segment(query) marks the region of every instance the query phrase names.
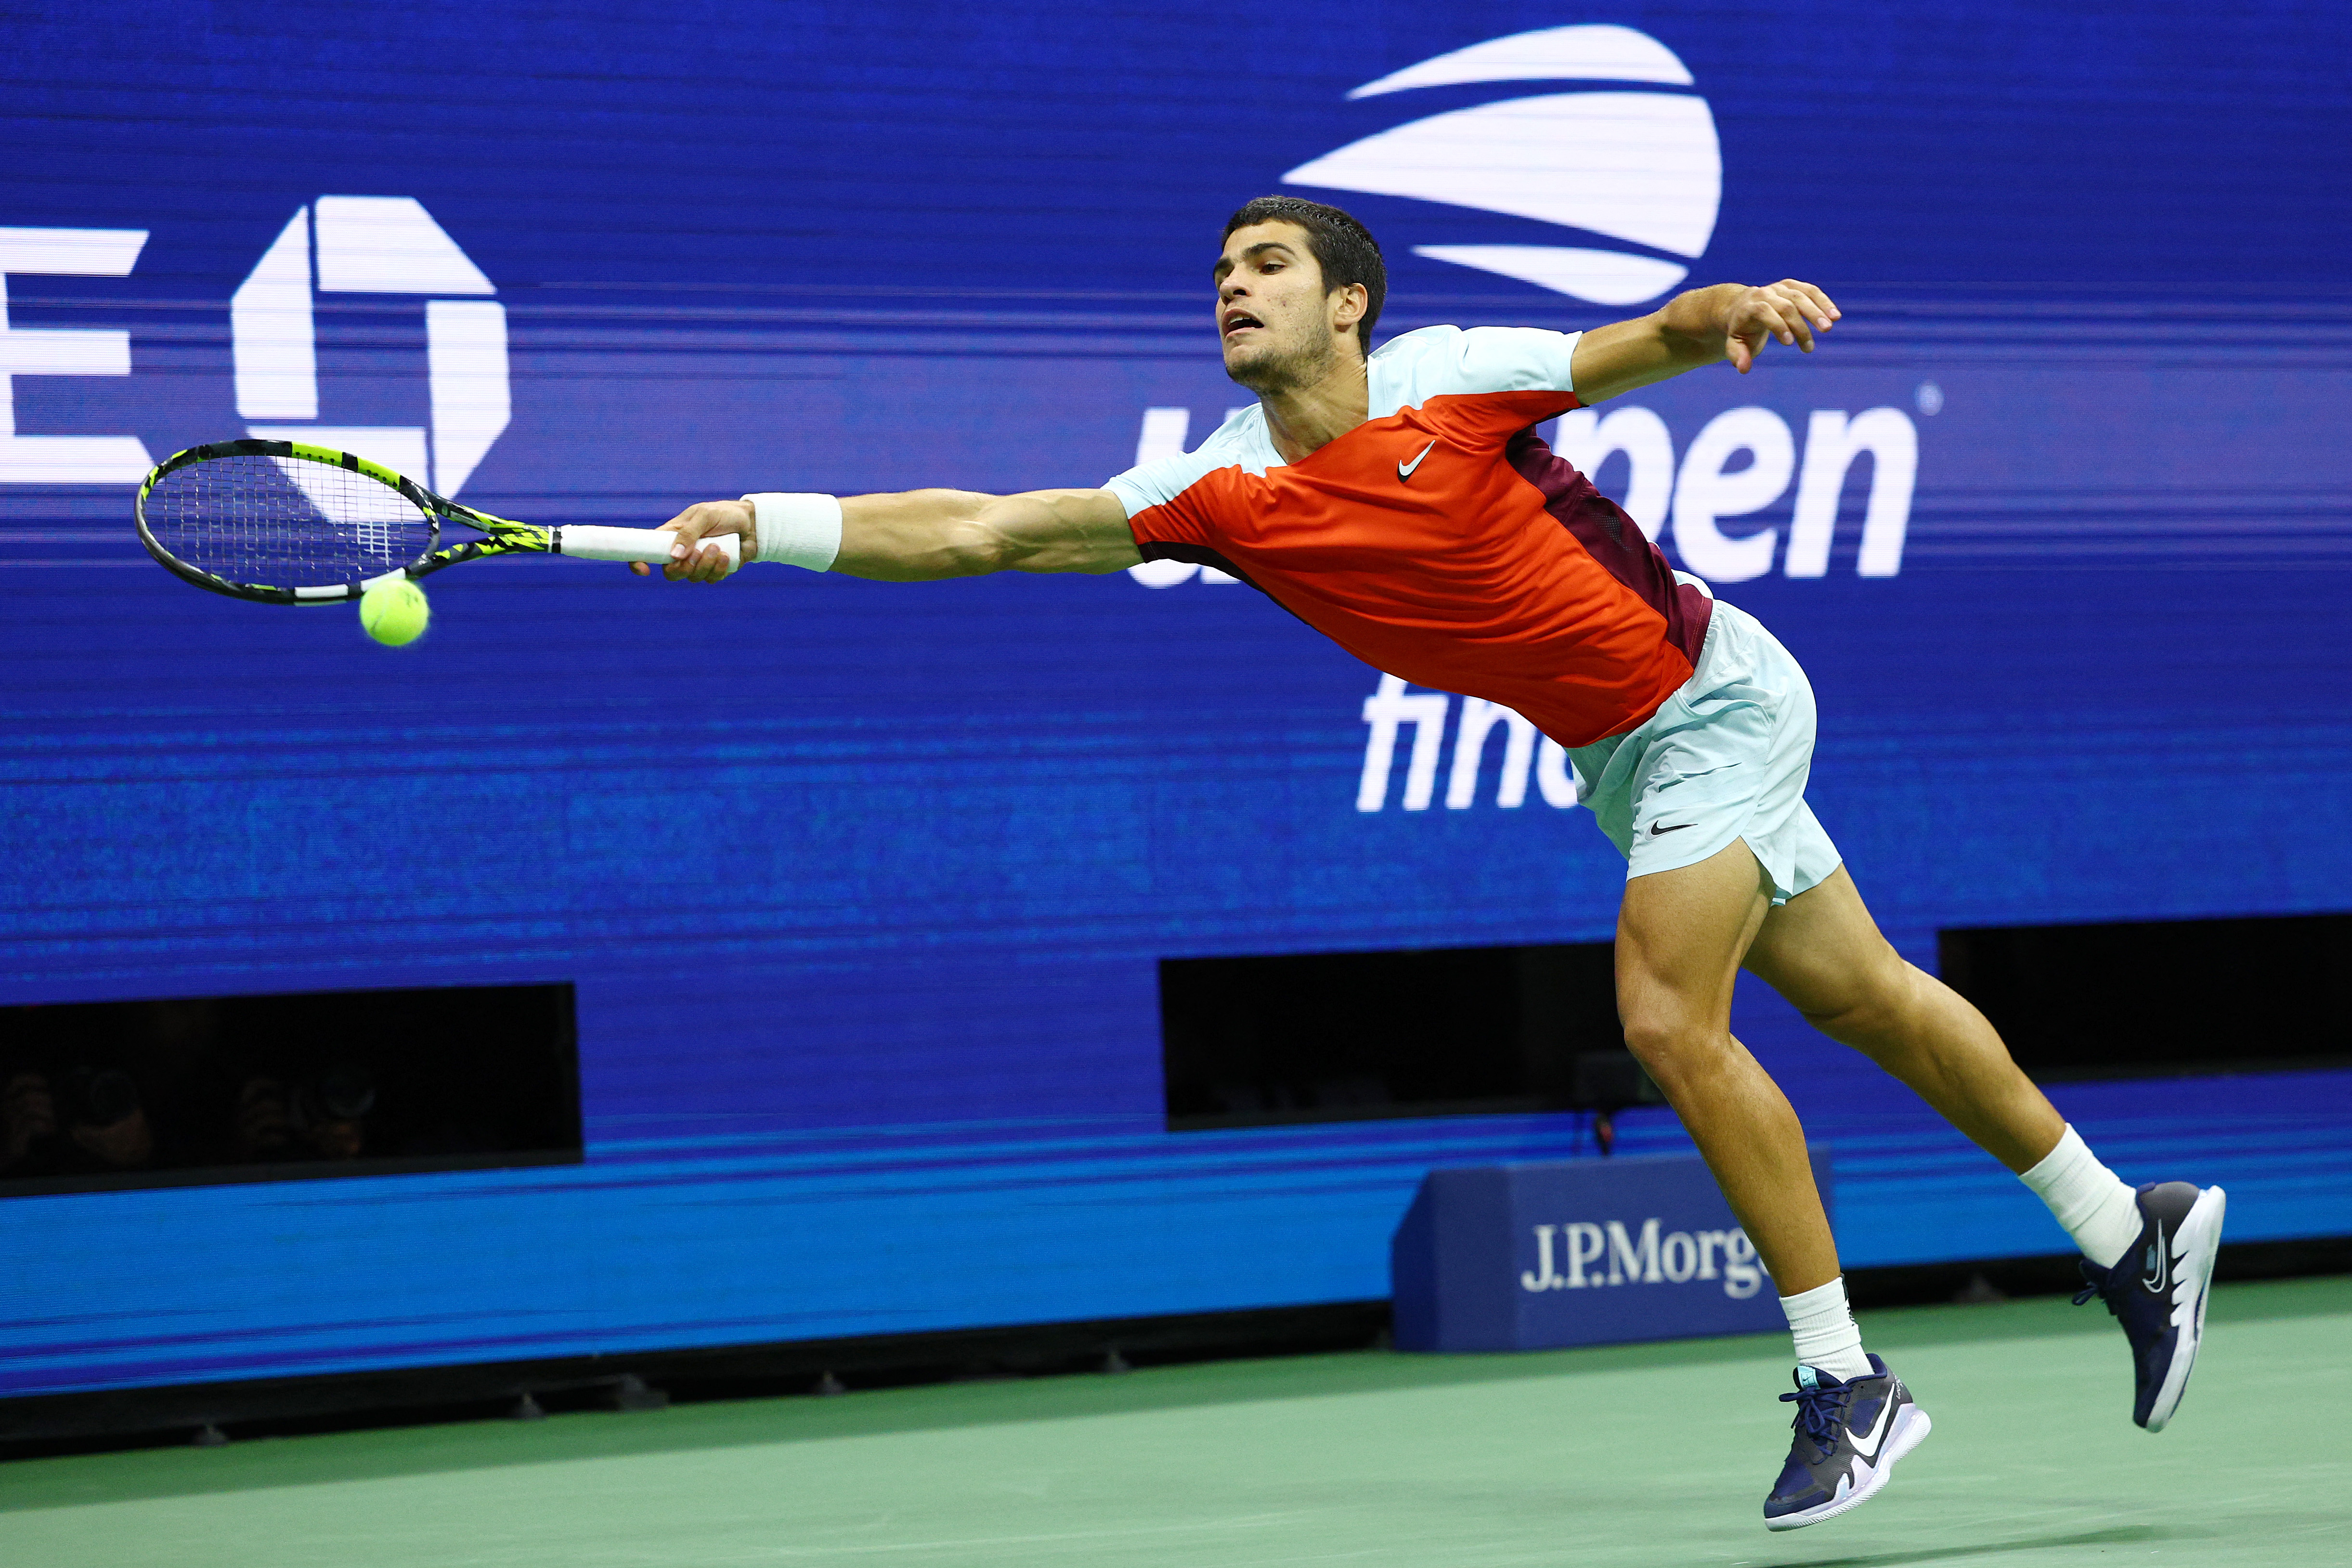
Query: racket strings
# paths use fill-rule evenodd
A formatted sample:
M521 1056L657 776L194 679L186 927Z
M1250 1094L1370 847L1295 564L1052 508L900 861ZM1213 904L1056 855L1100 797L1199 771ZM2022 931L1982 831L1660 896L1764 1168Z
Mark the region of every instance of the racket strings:
M233 455L196 463L164 476L147 495L142 509L147 527L163 549L187 565L232 581L290 588L330 585L371 578L408 564L433 549L436 531L431 518L398 491L364 474L305 458Z

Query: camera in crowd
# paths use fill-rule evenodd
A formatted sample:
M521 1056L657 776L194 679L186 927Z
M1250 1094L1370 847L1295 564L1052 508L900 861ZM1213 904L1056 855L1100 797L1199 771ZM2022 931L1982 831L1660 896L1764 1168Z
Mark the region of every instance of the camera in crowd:
M198 1002L12 1009L20 1026L0 1043L0 1180L68 1178L173 1168L360 1158L370 1147L368 1123L380 1096L371 1066L325 1043L298 1037L223 1040L213 1005Z
M365 1118L377 1103L374 1076L363 1066L341 1061L328 1064L290 1082L270 1075L255 1075L240 1087L236 1110L238 1140L247 1159L266 1161L310 1158L356 1158L366 1149Z

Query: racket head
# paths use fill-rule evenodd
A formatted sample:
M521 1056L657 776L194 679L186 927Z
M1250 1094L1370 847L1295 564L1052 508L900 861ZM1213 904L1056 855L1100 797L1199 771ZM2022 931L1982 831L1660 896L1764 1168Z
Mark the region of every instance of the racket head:
M334 603L355 600L369 583L398 575L417 576L446 561L436 559L442 506L438 497L402 475L354 454L285 441L246 439L201 445L174 455L150 473L139 490L134 514L141 541L157 561L183 580L215 592L256 601L288 604Z

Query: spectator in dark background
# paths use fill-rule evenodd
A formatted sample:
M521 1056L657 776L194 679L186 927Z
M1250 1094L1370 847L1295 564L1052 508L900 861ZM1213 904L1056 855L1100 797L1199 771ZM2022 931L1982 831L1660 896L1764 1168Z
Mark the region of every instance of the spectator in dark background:
M245 1159L262 1163L314 1158L333 1160L357 1158L367 1149L366 1119L377 1097L372 1074L352 1063L336 1063L291 1079L258 1072L246 1081L237 1092L236 1127L240 1155Z
M577 1146L568 993L545 987L484 991L296 995L0 1007L0 1195L374 1172L402 1162L449 1161L513 1151L564 1151Z
M22 1066L9 1073L0 1097L0 1124L5 1124L5 1147L0 1147L0 1174L17 1176L98 1173L146 1167L155 1160L158 1141L137 1081L121 1067L81 1065L54 1072Z
M53 1095L46 1073L21 1068L9 1071L0 1085L0 1176L34 1174L54 1153L52 1145L60 1129Z

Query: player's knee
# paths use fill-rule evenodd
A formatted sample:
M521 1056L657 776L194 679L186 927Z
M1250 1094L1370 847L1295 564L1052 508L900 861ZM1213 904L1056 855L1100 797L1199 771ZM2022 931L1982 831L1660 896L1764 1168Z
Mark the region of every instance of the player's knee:
M1671 1100L1678 1084L1710 1070L1729 1049L1729 1037L1724 1030L1674 1009L1630 1013L1622 1019L1626 1046Z

